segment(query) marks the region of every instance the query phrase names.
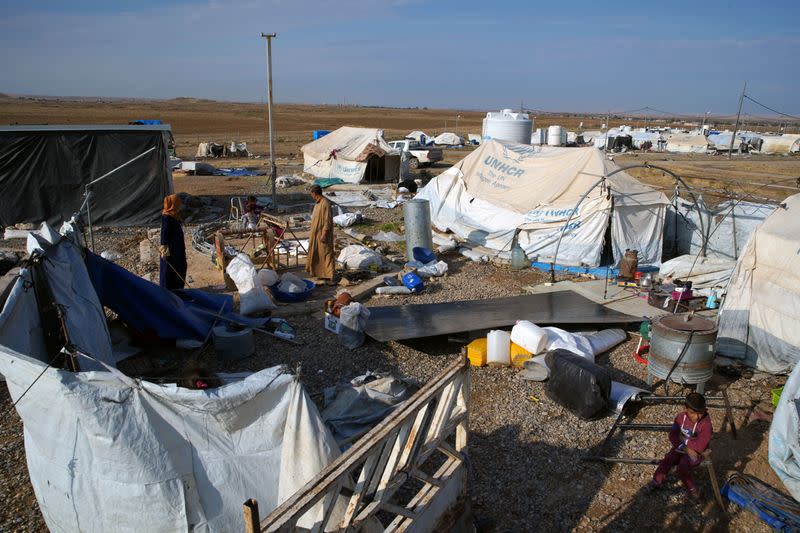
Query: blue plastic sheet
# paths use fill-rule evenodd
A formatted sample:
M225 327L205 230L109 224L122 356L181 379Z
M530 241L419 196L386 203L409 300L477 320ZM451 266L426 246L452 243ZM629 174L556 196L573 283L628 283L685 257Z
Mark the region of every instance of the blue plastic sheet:
M265 319L251 319L231 312L233 307L233 297L226 295L213 294L194 289L170 291L141 278L119 266L87 251L87 266L92 283L102 305L112 310L131 328L143 336L155 336L161 339L187 339L204 340L215 323L223 324L227 321L239 324L257 326L264 324ZM217 315L222 315L224 319L219 319Z
M239 167L234 168L220 168L214 171L214 175L227 176L231 176L235 177L242 176L255 176L262 175L258 172L253 170Z

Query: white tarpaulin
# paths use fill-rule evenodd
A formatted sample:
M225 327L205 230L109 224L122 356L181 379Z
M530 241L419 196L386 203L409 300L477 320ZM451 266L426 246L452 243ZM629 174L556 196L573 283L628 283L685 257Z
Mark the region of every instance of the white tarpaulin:
M435 178L417 195L430 201L433 225L441 231L451 231L464 240L496 250L509 250L516 230L520 230L519 243L530 260L547 262L551 259L564 225L572 215L560 246L557 263L567 265L599 266L605 232L610 217L613 196L612 246L615 261L619 261L627 248L638 249L641 264L660 264L662 231L667 199L663 194L639 182L625 173L618 173L606 180L610 191L596 186L573 214L576 203L603 176L617 168L594 148L567 148L539 147L492 140L486 142L457 164Z
M792 372L784 387L770 426L769 437L768 460L773 469L795 500L800 501L800 411L798 407L800 403L800 364Z
M347 183L359 183L368 178L382 181L398 178L400 154L393 150L384 139L383 130L344 126L300 148L304 155L304 171L320 178L338 178ZM369 164L373 164L373 172L368 172Z
M256 498L264 515L274 509L340 454L333 438L297 379L280 366L247 375L220 376L225 385L197 391L131 379L112 367L79 356L81 369L94 365L105 370L74 373L47 366L48 360L31 272L24 268L0 314L0 368L24 425L25 450L31 482L48 528L53 532L161 531L243 531L242 503L248 498ZM65 241L47 254L48 282L57 302L69 302L63 308L70 337L79 350L93 355L112 352L106 328L97 323L103 313L91 286L81 283L80 263L71 262L74 245ZM306 518L305 525L311 526L316 508ZM50 275L55 268L62 268L62 275Z
M667 136L666 143L666 151L677 153L703 153L707 152L708 142L704 135L697 133L675 133Z
M734 260L724 259L713 257L701 257L689 255L683 255L664 262L659 269L659 273L663 278L667 276L685 281L692 281L694 289L702 289L727 286L736 263Z
M777 373L788 372L800 358L800 262L800 195L793 195L784 202L785 208L778 207L753 233L734 271L720 315L718 338L718 353L729 357L743 359L746 364L768 372Z

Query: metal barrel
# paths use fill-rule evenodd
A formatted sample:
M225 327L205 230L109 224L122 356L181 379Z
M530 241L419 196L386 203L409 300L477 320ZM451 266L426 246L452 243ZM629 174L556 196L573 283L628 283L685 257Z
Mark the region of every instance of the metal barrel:
M677 383L694 384L704 383L712 377L717 329L713 322L701 317L692 317L687 321L687 315L666 315L653 319L648 364L648 373L660 379L666 379L675 362L686 347L681 363L676 366L669 380Z
M430 206L428 200L420 199L415 199L405 202L403 209L407 260L413 260L413 247L423 247L429 250L433 250Z

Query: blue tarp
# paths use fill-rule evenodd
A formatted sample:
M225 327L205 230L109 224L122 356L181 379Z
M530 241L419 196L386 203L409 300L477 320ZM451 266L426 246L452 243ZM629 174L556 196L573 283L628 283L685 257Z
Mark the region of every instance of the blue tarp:
M313 140L317 140L322 137L330 133L330 130L313 130L312 135L313 136Z
M131 124L138 125L158 125L162 124L162 120L152 119L139 119L131 122Z
M161 339L187 339L204 340L217 319L215 315L220 314L231 322L256 326L264 324L264 319L254 320L231 312L233 307L233 297L226 295L213 294L194 289L185 289L172 292L137 276L112 262L87 251L87 266L93 286L102 305L112 310L132 329L145 336L153 335Z
M234 168L222 168L214 170L214 175L223 176L255 176L262 175L257 171L251 170L245 168L238 167Z
M609 277L617 277L619 274L619 268L593 267L582 267L559 265L558 264L553 267L556 272L564 272L576 274L587 274L602 278L608 274ZM545 272L550 272L551 264L544 262L534 262L530 265L535 269ZM648 265L639 265L636 270L643 272L658 272L660 267Z

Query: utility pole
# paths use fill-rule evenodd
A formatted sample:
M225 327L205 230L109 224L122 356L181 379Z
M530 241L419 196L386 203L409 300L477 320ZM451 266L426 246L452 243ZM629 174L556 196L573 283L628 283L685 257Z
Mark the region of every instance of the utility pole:
M459 120L461 117L461 115L459 114L457 114L456 119L456 129L455 133L458 134L458 130Z
M728 159L730 160L732 157L732 153L737 131L739 124L741 112L742 107L746 89L746 81L743 86L742 92L740 96L738 112L737 113L737 117L733 133L729 147L729 154Z
M261 32L260 37L266 39L267 49L267 64L268 84L267 107L268 132L270 159L270 172L271 186L272 210L277 212L278 202L277 204L276 185L277 172L275 160L275 154L273 142L274 131L272 115L273 90L272 87L272 73L271 40L278 35L275 33L268 34Z

